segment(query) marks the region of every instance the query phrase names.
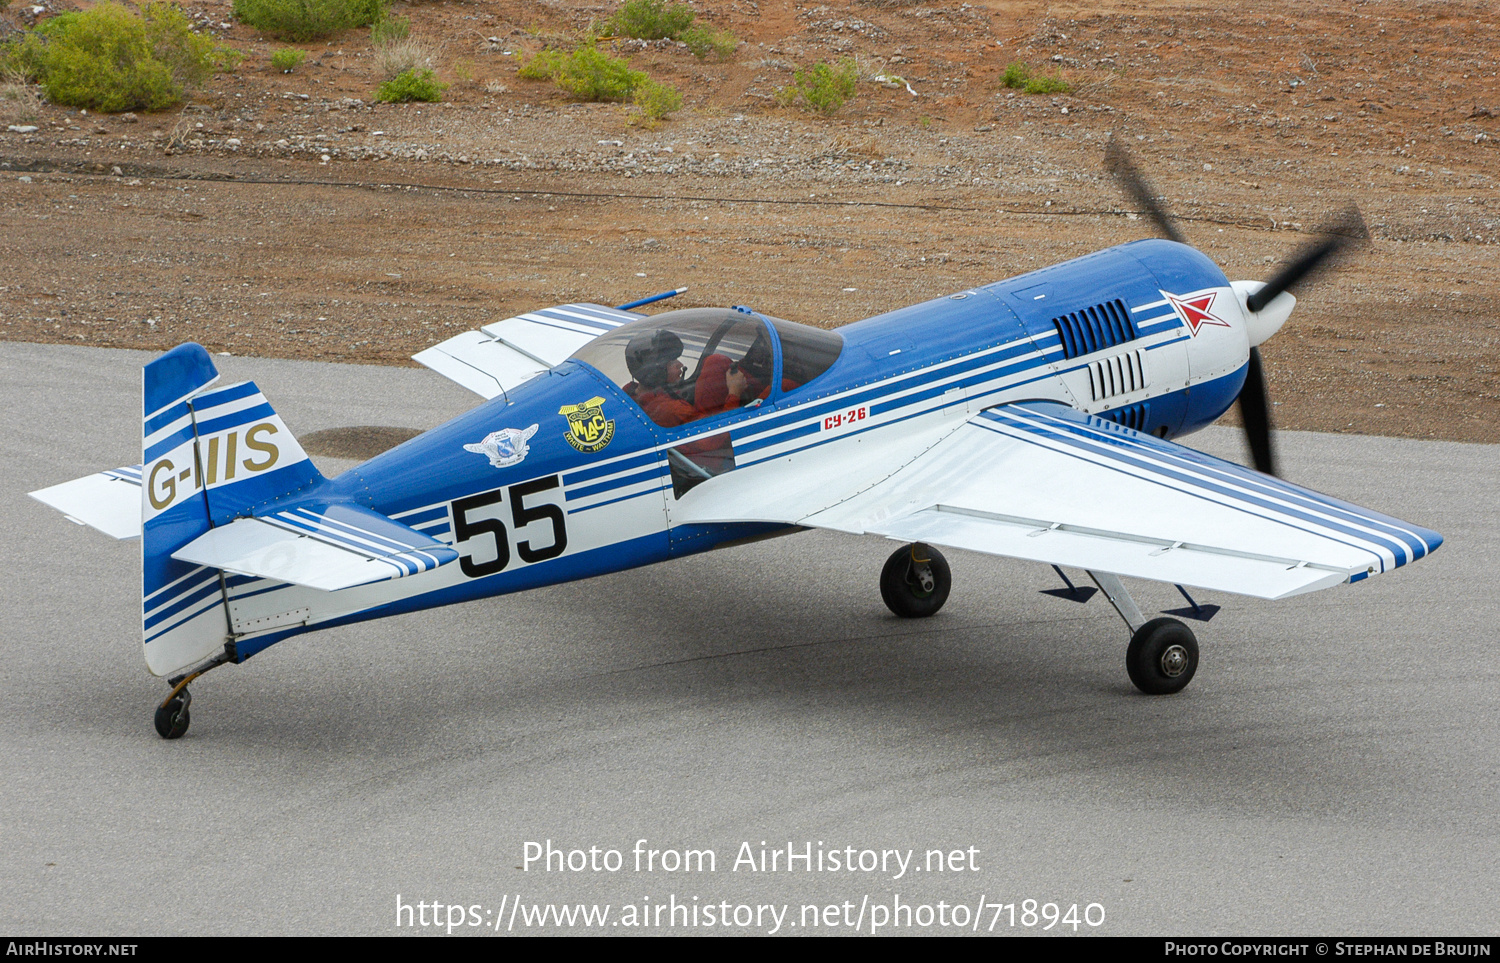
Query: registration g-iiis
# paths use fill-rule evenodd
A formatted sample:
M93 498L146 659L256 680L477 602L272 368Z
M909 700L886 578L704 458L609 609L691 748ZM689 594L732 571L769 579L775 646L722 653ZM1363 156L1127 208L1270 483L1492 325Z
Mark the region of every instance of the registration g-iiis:
M1128 626L1127 675L1145 693L1176 693L1195 676L1200 650L1184 619L1204 621L1217 609L1192 600L1192 586L1272 600L1368 579L1428 556L1443 540L1430 530L1319 494L1275 477L1259 346L1284 324L1296 301L1287 290L1357 240L1363 226L1352 212L1266 282L1233 280L1178 236L1124 156L1115 155L1124 183L1169 239L1142 240L829 330L786 321L753 307L698 308L649 314L639 309L675 292L617 307L575 303L533 311L448 340L415 357L487 399L476 408L333 479L320 474L254 383L224 385L203 348L184 343L144 366L141 462L33 493L38 499L117 538L142 538L141 624L146 665L172 685L154 719L166 739L188 730L189 682L217 665L242 663L274 644L318 629L599 575L770 535L820 528L898 540L882 572L878 592L897 617L933 617L954 584L939 546L1051 564L1066 585L1047 594L1086 603L1098 588ZM1208 456L1172 441L1215 420L1238 399L1258 471ZM1187 603L1173 618L1143 615L1120 576L1176 584Z

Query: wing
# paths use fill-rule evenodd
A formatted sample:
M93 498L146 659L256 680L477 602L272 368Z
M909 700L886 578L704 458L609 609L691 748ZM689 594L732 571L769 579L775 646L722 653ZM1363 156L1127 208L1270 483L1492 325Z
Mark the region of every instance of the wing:
M139 538L142 530L142 465L135 465L102 472L29 493L32 497L60 511L71 520L87 525L118 539Z
M594 304L568 304L531 312L461 334L412 356L416 360L488 400L557 365L593 339L643 315Z
M307 504L287 508L261 517L243 518L210 530L172 554L173 558L234 573L284 581L328 591L419 574L458 559L456 550L372 510L352 505Z
M798 518L797 524L941 545L1266 598L1282 598L1387 571L1427 555L1443 542L1435 533L1052 402L1027 402L986 410L882 481L834 505Z

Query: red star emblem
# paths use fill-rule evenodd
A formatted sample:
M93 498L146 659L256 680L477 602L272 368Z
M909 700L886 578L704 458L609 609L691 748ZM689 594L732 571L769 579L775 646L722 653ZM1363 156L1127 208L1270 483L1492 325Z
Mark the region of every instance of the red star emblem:
M1230 323L1212 313L1211 309L1218 293L1213 291L1207 293L1181 297L1162 291L1164 295L1187 325L1192 335L1196 336L1202 325L1215 325L1231 327Z

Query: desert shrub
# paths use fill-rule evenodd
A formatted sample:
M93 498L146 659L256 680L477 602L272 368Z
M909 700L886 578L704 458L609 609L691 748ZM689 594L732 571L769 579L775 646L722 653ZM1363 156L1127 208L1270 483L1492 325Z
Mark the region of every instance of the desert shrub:
M647 78L645 73L632 70L623 58L612 57L599 51L592 43L567 54L553 50L544 50L522 66L518 72L520 76L530 79L549 79L577 99L585 101L626 101Z
M834 66L821 61L806 70L795 70L793 84L780 90L777 98L782 104L828 115L838 110L854 95L858 78L857 66L853 60L846 58Z
M56 103L107 112L165 109L182 101L187 90L202 84L220 70L230 69L239 62L240 53L194 31L182 10L168 3L149 3L141 14L116 3L104 2L84 12L69 12L42 22L14 46L7 66L40 83L48 98Z
M375 46L376 64L382 75L388 79L410 71L430 68L433 64L436 54L435 49L422 39L415 37L407 37Z
M693 54L701 60L713 54L722 60L730 58L740 41L731 32L695 25L695 13L688 5L679 3L668 4L663 0L629 0L608 19L594 27L595 34L603 36L621 36L648 40L669 39L685 43Z
M568 55L561 51L553 49L544 49L518 67L518 76L524 79L539 80L549 80L559 73L567 59Z
M632 102L638 111L637 115L645 126L654 127L670 114L680 109L683 103L682 94L673 87L647 78L637 85L632 95Z
M383 13L383 0L233 0L233 13L238 19L278 39L303 42L328 36L340 30L372 24L380 20Z
M18 71L6 70L0 73L0 122L18 121L24 123L35 119L41 114L42 98L34 87L27 82L27 78ZM0 47L0 61L4 60L4 50Z
M371 28L371 40L379 70L386 79L393 79L404 73L432 67L438 51L433 46L422 39L411 35L411 24L409 19L396 17L379 19Z
M1029 94L1068 93L1071 89L1071 85L1059 76L1035 75L1027 65L1017 60L1008 65L1001 78L1002 85L1008 88L1017 89Z
M243 58L243 54L206 36L193 32L191 22L179 6L163 2L147 3L144 11L147 36L154 56L169 67L176 82L188 88L200 86L220 71L234 68Z
M305 51L294 48L283 48L273 52L271 56L271 63L274 68L284 73L289 73L305 61L307 55Z
M376 100L384 102L436 102L442 100L442 94L450 85L437 81L431 69L410 69L381 84L375 95Z
M373 45L379 47L410 38L411 21L407 18L394 17L383 17L372 24L370 38Z
M729 60L740 42L733 33L723 30L715 30L700 26L694 26L682 34L679 39L686 44L690 51L700 60L706 59L712 54L720 60Z
M693 10L685 4L674 3L669 6L664 0L629 0L598 28L605 35L619 36L650 40L665 39L680 40L682 34L690 28L695 18Z

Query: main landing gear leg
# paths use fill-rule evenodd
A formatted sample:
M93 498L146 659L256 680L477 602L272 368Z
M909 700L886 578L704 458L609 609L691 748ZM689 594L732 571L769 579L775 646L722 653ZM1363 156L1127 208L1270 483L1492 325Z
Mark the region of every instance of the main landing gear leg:
M156 730L162 738L170 740L179 738L186 733L190 724L189 707L193 698L187 687L195 679L214 668L231 660L231 655L226 651L181 675L172 677L168 681L172 688L168 696L155 710L154 721Z
M1198 665L1199 651L1195 636L1186 625L1175 619L1163 617L1147 621L1117 575L1089 571L1090 576L1132 631L1132 636L1127 652L1127 671L1134 685L1146 694L1168 694L1180 691L1191 681Z

